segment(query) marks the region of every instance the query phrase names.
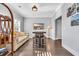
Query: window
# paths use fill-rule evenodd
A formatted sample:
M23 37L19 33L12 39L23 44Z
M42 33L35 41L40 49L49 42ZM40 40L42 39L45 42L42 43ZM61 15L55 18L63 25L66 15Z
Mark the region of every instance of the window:
M20 20L16 20L15 18L14 23L14 30L20 32Z

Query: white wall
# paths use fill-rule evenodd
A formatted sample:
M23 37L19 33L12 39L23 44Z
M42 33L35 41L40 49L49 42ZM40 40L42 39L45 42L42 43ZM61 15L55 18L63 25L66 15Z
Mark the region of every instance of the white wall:
M72 4L65 4L63 7L64 12L63 10L63 17L62 15L63 19L62 17L63 21L62 22L63 24L62 33L63 31L62 36L63 34L62 40L63 38L62 42L64 47L66 48L75 55L79 55L79 26L71 26L71 19L69 18L67 18L66 13L67 15L67 11L68 7Z
M74 55L79 55L79 26L71 26L71 19L69 18L67 18L67 10L69 7L70 6L73 4L63 4L63 6L58 10L54 16L54 18L52 18L53 26L52 26L54 30L52 30L52 34L54 34L52 36L55 40L55 19L60 16L62 15L62 46L72 53ZM61 11L63 12L60 12Z
M0 4L0 14L3 15L8 15L10 18L10 14L8 10L4 5Z
M43 30L47 32L47 28L46 30L47 27L50 23L50 18L26 18L24 21L24 30L25 32L30 34L30 37L33 37L33 33L32 32L36 31L34 30L33 29L33 24L36 23L44 23L45 25L45 30Z

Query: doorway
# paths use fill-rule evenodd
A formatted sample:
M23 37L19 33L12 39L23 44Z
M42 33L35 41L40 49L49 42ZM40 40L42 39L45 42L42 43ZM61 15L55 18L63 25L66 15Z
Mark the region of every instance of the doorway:
M58 17L55 21L55 42L57 46L55 47L61 47L62 43L62 16Z

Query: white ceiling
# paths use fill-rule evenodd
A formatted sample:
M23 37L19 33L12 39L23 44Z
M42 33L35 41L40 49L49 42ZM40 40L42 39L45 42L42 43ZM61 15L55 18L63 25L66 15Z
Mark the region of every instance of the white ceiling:
M35 3L37 4L31 3L9 3L11 4L7 4L11 7L12 7L12 9L19 13L21 16L26 17L52 17L54 12L55 12L58 7L61 6L61 3ZM35 11L37 12L32 11L32 6L35 5L36 5L38 9L38 11ZM20 6L22 7L19 7Z

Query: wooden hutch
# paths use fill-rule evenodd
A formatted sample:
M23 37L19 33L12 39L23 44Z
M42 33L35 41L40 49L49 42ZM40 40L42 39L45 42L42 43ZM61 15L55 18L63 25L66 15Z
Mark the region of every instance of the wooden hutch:
M0 48L8 48L5 46L9 45L11 45L11 19L7 16L0 15ZM11 47L12 46L10 46L10 47ZM8 51L9 53L9 50Z

